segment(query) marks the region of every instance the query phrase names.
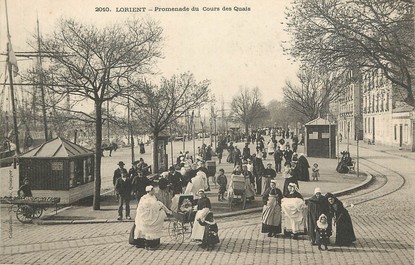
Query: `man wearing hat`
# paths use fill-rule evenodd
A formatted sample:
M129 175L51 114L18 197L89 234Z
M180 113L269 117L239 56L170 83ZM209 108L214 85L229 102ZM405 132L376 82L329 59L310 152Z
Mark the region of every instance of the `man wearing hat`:
M178 172L176 170L174 166L172 166L169 168L169 172L167 178L169 186L170 184L170 189L173 194L173 195L182 193L182 184L183 180L182 179L182 175Z
M24 183L19 189L17 193L19 197L24 197L22 198L29 197L33 197L28 177L23 180Z
M114 188L117 180L117 179L121 178L123 172L124 173L127 175L128 175L128 173L126 169L124 167L125 163L123 161L119 161L117 165L118 165L118 168L114 171L113 178L113 182ZM117 193L117 202L119 198L118 194Z
M126 214L126 219L130 220L131 219L130 214L130 206L129 204L131 199L132 185L131 179L127 175L126 171L121 171L121 177L116 180L115 186L115 190L119 198L118 219L116 219L120 221L122 220L123 212L123 206L125 202Z

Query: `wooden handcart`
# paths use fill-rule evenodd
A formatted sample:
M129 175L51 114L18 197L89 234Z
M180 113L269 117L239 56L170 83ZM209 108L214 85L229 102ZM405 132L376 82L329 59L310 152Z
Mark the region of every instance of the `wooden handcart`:
M22 223L31 223L33 219L36 219L41 217L43 213L46 209L54 206L57 213L57 205L60 201L59 197L9 197L0 197L1 204L8 204L12 205L14 213L16 211L16 218Z
M228 200L229 198L229 208L232 209L233 203L235 199L239 199L239 197L242 202L242 209L245 209L246 201L246 185L245 181L250 181L244 179L246 178L242 175L232 175L230 184L229 185Z

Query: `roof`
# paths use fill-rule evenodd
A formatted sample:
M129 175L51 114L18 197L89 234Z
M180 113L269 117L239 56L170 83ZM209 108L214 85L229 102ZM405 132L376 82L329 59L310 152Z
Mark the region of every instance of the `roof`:
M414 107L404 102L397 101L395 104L396 104L396 108L393 109L392 112L395 113L410 112L414 110Z
M90 155L94 154L93 151L89 150L85 148L60 137L58 137L45 143L21 155L20 158L31 158L35 157L40 158L65 158L78 156L85 155Z
M320 117L318 118L317 118L305 124L306 125L334 125L334 123L328 123L330 122L326 119L324 119Z

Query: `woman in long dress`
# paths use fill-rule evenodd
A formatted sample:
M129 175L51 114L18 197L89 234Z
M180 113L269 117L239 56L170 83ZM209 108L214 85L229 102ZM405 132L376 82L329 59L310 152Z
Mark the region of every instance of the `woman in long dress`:
M298 239L298 234L305 232L305 227L306 211L305 213L306 206L302 195L298 192L298 188L296 184L291 183L288 185L289 193L282 200L281 204L284 220L284 234L287 235L291 233L293 234L293 239Z
M205 218L209 212L211 208L211 203L209 199L206 195L203 189L200 189L198 193L200 198L199 199L197 203L197 211L195 217L193 226L191 236L190 238L195 241L199 241L201 242L203 238L205 229L201 224L200 226L199 220L204 223Z
M351 218L348 212L344 207L342 202L336 198L333 194L327 192L326 197L328 202L329 208L329 214L331 218L333 218L336 234L335 240L335 244L341 246L347 246L352 244L356 239Z
M153 187L154 186L147 186L146 189L147 194L141 198L137 208L135 220L134 240L134 244L138 248L142 248L151 249L155 248L160 245L160 239L162 235L163 222L166 217L166 213L171 215L171 212L164 204L157 200Z
M262 226L261 233L268 233L268 237L273 237L271 236L277 237L277 234L281 233L281 220L282 216L281 211L281 206L282 192L277 187L276 180L271 180L271 187L266 190L263 194L263 199L264 203L262 215Z

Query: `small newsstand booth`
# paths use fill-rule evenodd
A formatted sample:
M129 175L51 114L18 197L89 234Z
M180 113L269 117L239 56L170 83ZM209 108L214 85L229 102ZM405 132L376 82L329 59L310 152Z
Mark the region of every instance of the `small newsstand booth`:
M322 118L318 118L305 124L305 155L308 157L333 158L336 158L336 125L331 123L327 120Z
M43 144L23 154L19 158L19 181L21 186L25 178L29 179L32 192L35 197L61 197L60 204L68 204L89 196L93 195L94 189L94 165L95 161L93 151L87 149L62 138L58 137Z

